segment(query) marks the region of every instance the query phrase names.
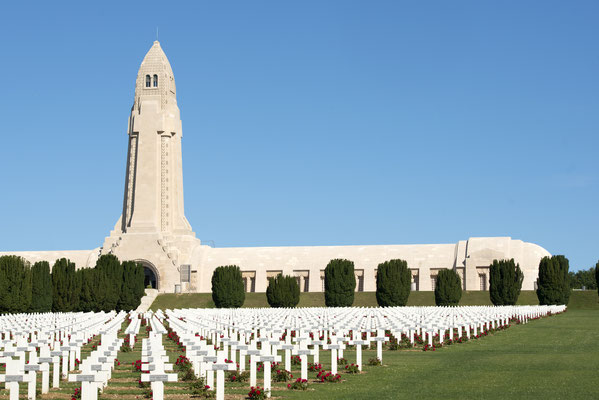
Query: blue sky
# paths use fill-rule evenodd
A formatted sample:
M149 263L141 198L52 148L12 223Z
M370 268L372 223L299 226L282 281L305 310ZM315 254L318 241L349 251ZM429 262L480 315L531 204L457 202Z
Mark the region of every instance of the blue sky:
M89 249L100 246L120 215L124 187L127 119L132 104L136 72L159 27L159 38L174 70L183 124L183 153L186 214L199 238L224 246L452 243L475 236L508 236L539 244L554 254L566 254L573 270L590 268L599 260L599 170L596 157L599 146L599 3L595 1L436 1L344 1L269 1L167 2L6 2L1 6L3 51L0 73L4 80L0 104L3 131L0 209L0 250Z

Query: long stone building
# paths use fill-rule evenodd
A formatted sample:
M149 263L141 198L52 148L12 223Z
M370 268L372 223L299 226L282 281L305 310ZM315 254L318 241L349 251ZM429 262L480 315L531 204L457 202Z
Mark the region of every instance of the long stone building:
M101 254L113 254L122 260L137 260L145 266L146 283L162 292L211 292L211 272L220 265L237 265L241 268L247 292L265 292L268 278L280 273L296 276L303 292L322 292L324 285L324 268L332 258L345 258L354 261L358 291L374 291L376 287L376 268L379 263L398 257L407 261L413 277L412 290L434 291L437 272L442 269L455 269L461 277L464 290L488 290L489 266L493 260L514 258L524 273L523 290L532 290L538 274L540 258L551 255L540 246L507 237L471 238L451 244L282 247L215 248L203 244L197 238L184 214L182 164L182 130L172 67L157 40L143 59L136 79L135 94L128 125L128 151L122 215L101 247L91 250L69 251L5 252L0 255L16 254L31 262L46 260L52 265L56 259L65 257L76 263L78 268L93 267Z

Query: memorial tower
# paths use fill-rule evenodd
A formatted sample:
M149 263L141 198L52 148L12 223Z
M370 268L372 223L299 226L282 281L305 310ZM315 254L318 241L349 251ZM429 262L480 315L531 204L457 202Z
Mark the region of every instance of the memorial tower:
M155 41L143 59L136 78L135 95L128 123L128 149L122 215L101 250L101 254L115 253L120 259L135 259L147 266L151 286L158 286L159 275L179 277L180 265L186 262L192 247L199 244L184 214L182 160L181 140L182 128L179 109L177 105L175 80L171 66L159 42ZM170 271L174 267L178 271Z

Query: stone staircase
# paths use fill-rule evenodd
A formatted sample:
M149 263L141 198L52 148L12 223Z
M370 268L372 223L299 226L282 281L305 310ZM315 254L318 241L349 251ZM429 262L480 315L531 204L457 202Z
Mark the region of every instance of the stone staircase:
M146 312L149 308L158 295L158 290L156 289L145 289L145 296L141 298L141 302L140 304L136 310L138 312Z

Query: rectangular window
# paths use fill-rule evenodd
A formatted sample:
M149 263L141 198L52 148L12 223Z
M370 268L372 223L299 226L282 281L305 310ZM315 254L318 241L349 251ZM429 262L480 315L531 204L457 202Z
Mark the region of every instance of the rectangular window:
M181 265L180 268L180 277L181 283L189 283L190 281L190 265Z

